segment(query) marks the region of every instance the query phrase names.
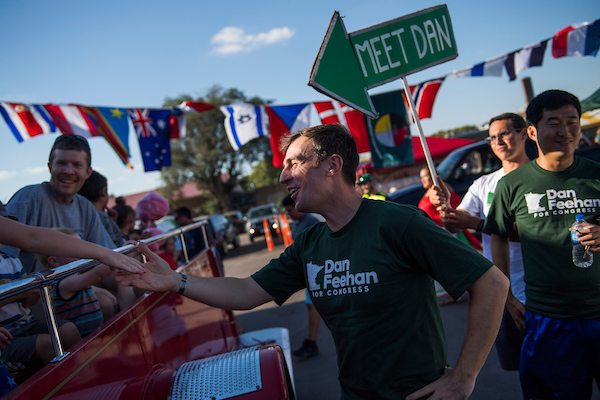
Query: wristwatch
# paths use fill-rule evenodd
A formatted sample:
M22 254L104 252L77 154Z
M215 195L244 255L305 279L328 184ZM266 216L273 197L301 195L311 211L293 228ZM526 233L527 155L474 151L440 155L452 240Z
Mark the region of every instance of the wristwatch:
M181 274L181 277L179 289L177 293L177 294L181 295L185 292L187 281L187 275L183 274Z
M480 219L476 227L476 231L478 232L482 232L482 231L484 224L485 220L484 219Z

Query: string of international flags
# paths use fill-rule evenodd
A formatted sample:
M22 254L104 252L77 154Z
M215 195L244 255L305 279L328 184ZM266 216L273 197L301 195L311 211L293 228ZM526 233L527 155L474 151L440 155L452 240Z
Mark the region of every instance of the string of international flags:
M198 113L214 109L213 105L200 102L186 101L178 106L170 108L156 108L130 109L115 107L94 107L72 104L65 105L0 102L0 112L17 140L22 142L39 135L60 132L64 134L77 134L86 137L104 137L125 165L131 168L129 163L130 151L128 140L130 122L137 133L145 171L154 171L171 165L170 150L170 140L185 137L186 113ZM348 127L356 140L359 152L372 151L373 155L382 156L380 161L372 160L375 168L394 165L401 162L393 153L404 153L396 146L405 141L408 134L405 99L402 90L385 94L389 110L396 110L403 118L399 121L386 121L384 133L378 128L377 121L372 121L357 111L337 101L327 101L287 105L269 105L261 106L239 103L219 107L225 117L224 123L230 144L236 150L254 138L269 135L273 152L273 166L282 166L283 156L279 151L279 140L285 134L310 126L310 105L314 106L322 123L342 123ZM542 65L548 42L552 40L552 58L570 56L596 56L600 47L600 19L590 23L586 22L572 25L558 32L552 37L468 67L453 71L451 75L456 78L483 76L501 77L504 69L512 82L525 69ZM450 74L409 87L420 119L430 118L436 96L445 78Z

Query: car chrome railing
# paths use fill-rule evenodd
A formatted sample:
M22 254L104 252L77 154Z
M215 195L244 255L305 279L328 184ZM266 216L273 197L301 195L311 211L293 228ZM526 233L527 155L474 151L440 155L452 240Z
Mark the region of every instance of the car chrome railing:
M0 301L33 289L39 289L41 302L44 309L48 331L51 337L52 343L56 357L50 362L56 362L61 360L69 354L63 350L61 343L49 289L50 285L66 277L77 273L84 272L100 264L98 260L82 259L64 265L59 267L40 272L34 272L25 277L0 285ZM189 257L185 243L184 233L200 228L202 229L204 239L205 247L209 247L207 238L206 227L209 221L200 221L183 227L177 228L165 233L146 239L141 240L137 243L143 243L150 245L178 235L181 241L186 264L189 262ZM114 249L114 251L124 254L129 254L137 251L138 245L130 244Z

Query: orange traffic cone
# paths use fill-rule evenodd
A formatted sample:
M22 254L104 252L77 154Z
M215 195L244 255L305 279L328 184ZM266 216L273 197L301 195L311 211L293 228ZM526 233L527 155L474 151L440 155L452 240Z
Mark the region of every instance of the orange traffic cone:
M276 230L278 238L278 242L279 244L284 243L283 235L282 234L282 230L281 215L277 215L275 216Z
M282 214L281 221L282 219L282 227L284 244L286 247L292 244L293 242L291 230L287 220L286 214Z
M270 251L274 250L274 245L269 224L266 218L264 219L263 220L263 224L264 232L267 244L267 248L269 252Z

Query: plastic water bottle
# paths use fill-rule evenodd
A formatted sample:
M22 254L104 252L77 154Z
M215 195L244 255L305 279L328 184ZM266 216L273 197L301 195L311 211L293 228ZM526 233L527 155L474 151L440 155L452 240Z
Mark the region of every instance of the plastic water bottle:
M579 234L578 236L579 230L586 227L590 225L584 220L585 216L582 214L577 214L576 219L571 228L571 239L573 247L572 252L572 257L574 265L580 268L589 268L593 263L593 253L589 250L589 246L585 246L581 244L578 240Z

